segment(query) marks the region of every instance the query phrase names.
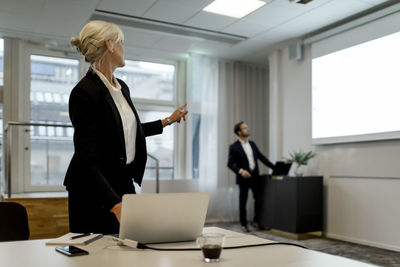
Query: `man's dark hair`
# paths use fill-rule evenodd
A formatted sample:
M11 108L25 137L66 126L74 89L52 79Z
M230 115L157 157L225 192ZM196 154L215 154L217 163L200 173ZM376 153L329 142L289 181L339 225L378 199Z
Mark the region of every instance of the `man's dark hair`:
M234 133L238 136L239 136L238 132L242 129L240 127L244 122L245 121L241 121L237 123L234 127Z

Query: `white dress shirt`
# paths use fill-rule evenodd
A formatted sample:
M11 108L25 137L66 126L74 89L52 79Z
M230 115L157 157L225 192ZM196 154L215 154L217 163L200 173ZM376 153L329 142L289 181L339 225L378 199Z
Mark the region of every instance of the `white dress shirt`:
M121 86L113 75L113 81L116 86L115 88L101 72L97 70L92 66L92 68L99 77L103 82L108 89L119 112L122 121L125 144L126 154L126 164L131 163L135 158L137 126L137 121L132 109L123 95L121 90Z
M253 171L255 167L255 163L254 156L252 148L250 144L247 140L245 141L244 141L240 139L239 140L244 150L247 157L249 163L249 167L251 171Z

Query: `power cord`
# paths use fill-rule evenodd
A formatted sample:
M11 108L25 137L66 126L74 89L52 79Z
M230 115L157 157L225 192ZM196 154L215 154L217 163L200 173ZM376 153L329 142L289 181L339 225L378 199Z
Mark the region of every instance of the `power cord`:
M278 245L283 245L296 246L301 248L308 249L307 247L298 244L285 242L277 242L275 243L266 243L247 245L236 246L226 247L222 247L223 250L230 249L248 248L251 247L267 246ZM138 244L137 248L144 249L150 249L160 251L198 251L202 249L200 248L180 248L182 249L174 248L158 248L149 246L145 244L138 243Z
M116 241L118 245L123 245L128 246L133 248L144 249L149 249L159 251L199 251L202 249L200 248L159 248L140 243L136 241L128 239L121 239L117 237L113 236L107 236L105 237L111 241ZM258 244L244 245L238 246L222 247L223 250L232 249L246 248L253 247L268 246L283 245L294 246L299 247L305 249L309 249L306 247L298 244L285 242L276 242L274 243L264 243Z

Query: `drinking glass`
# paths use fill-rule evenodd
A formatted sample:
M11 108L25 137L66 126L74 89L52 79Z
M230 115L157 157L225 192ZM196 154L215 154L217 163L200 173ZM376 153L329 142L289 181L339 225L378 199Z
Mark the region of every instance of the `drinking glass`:
M217 262L219 261L221 252L223 247L224 239L225 235L224 234L216 233L206 233L198 237L197 242L197 243L201 249L204 256L204 261L207 262Z

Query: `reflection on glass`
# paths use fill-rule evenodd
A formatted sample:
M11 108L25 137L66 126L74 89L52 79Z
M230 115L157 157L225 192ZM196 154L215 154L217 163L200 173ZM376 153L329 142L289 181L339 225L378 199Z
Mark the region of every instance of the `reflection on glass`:
M160 179L173 179L174 177L174 125L164 127L162 134L149 137L146 138L147 152L152 155L159 159L160 175ZM171 114L170 112L154 111L147 111L139 110L139 116L142 123L156 120L167 117ZM154 180L156 178L155 169L155 162L152 158L148 158L144 179L150 180Z
M166 64L162 64L138 61L125 60L126 66L123 68L115 70L115 76L123 80L127 84L130 89L130 93L132 97L136 98L156 100L161 100L174 101L175 75L175 66Z
M33 55L31 55L31 97L31 121L35 122L55 124L70 124L69 116L63 115L68 113L68 101L70 92L78 81L79 73L79 60ZM35 186L48 185L62 185L66 170L73 153L73 145L72 141L73 129L56 127L35 126L31 128L31 185Z

